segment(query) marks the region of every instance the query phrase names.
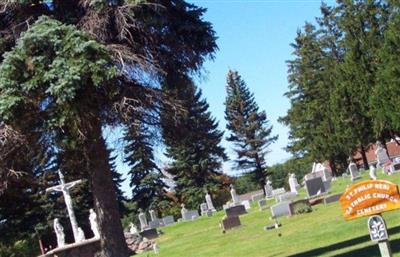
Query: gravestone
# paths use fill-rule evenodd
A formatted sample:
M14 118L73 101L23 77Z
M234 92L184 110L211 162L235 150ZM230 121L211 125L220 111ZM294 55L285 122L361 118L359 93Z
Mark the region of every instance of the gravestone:
M339 193L339 194L330 195L324 198L324 203L327 204L335 202L338 202L342 194L343 193Z
M241 226L241 224L239 216L230 216L232 217L227 217L222 220L222 226L224 230L229 230L234 228L237 227Z
M159 220L154 220L156 221L150 221L148 224L150 229L160 228L158 227L160 227L160 223Z
M242 201L241 204L242 205L244 205L246 210L252 209L251 208L250 203L247 199L246 201Z
M323 182L321 177L316 177L305 181L305 186L309 197L312 197L319 194L326 192L324 183Z
M277 198L277 202L291 201L296 198L297 194L298 193L290 192L286 192L286 193L278 195Z
M144 214L143 210L140 209L139 212L140 212L138 216L140 222L141 230L142 231L148 228L147 218L145 212Z
M291 216L306 213L311 212L312 210L311 206L308 200L303 199L293 202L289 203L289 215Z
M211 196L207 191L206 197L205 195L206 203L209 211L210 209L212 212L216 212L216 210L214 206L213 205L212 198L211 200Z
M201 215L202 216L206 216L208 212L209 209L208 208L207 203L203 203L200 205Z
M296 194L297 196L298 192L297 189L300 187L296 178L295 174L293 173L292 173L289 178L289 179L288 183L289 181L290 190L291 192Z
M231 189L230 191L231 195L233 204L236 205L240 204L240 200L238 195L237 194L235 189L233 185L232 184L230 185Z
M244 205L236 205L238 206L233 206L226 209L225 210L226 215L227 217L238 216L242 215L247 213L247 212Z
M182 218L183 220L188 221L193 220L199 217L199 214L197 210L188 210L183 214Z
M141 232L140 233L141 236L146 238L150 240L157 238L158 238L158 233L156 229L154 228L152 229L148 229Z
M377 161L377 166L383 167L386 162L390 161L390 159L388 155L381 142L379 141L376 142L377 150L375 152L376 157Z
M275 218L282 216L286 216L290 215L290 208L289 206L290 202L280 202L270 207L271 211L272 217Z
M377 178L376 169L374 165L370 165L369 169L370 167L369 175L372 180L376 180Z
M252 201L255 202L256 202L263 199L264 198L264 194L256 194L252 196Z
M172 216L166 216L162 218L162 220L165 226L175 223L174 217Z
M260 210L263 210L267 205L267 200L265 199L261 199L263 200L259 200L258 203Z
M287 193L286 192L284 188L277 188L279 189L274 189L272 192L272 196L275 197L281 194Z
M265 191L265 195L268 199L269 198L273 197L273 190L274 190L272 186L272 182L267 178L267 179L266 183L264 187Z
M354 162L350 162L349 167L348 165L348 169L349 171L351 176L351 180L355 180L359 178L359 172L357 166Z

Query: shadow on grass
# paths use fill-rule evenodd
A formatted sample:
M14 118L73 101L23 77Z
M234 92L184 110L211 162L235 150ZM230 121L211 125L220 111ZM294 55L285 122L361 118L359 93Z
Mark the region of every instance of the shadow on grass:
M335 250L342 249L366 242L370 242L371 240L369 235L363 236L344 241L327 246L317 248L307 251L292 255L287 257L313 257L328 253ZM353 249L341 254L335 255L331 255L334 256L348 257L361 256L380 256L379 249L377 243L372 245L363 247L364 248ZM400 251L400 238L395 240L390 240L390 245L393 253ZM392 235L396 234L400 232L400 226L388 229L388 234Z

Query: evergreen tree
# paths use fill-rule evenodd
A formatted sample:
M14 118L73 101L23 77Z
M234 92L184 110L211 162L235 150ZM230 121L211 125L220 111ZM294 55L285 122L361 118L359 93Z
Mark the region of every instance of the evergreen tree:
M126 179L123 179L121 174L117 171L116 164L116 160L117 156L116 155L112 156L111 153L112 152L110 149L109 158L109 162L112 176L114 184L114 190L115 190L119 207L120 217L122 217L126 214L127 210L125 206L126 198L121 188L122 184L125 180Z
M172 91L168 91L168 96L175 99L179 102L182 112L175 117L171 111L167 110L163 113L163 136L166 147L166 154L172 161L166 171L174 177L176 195L181 203L183 203L189 208L197 209L204 200L205 190L209 191L214 198L218 198L224 188L228 186L225 181L221 172L221 162L227 159L224 149L220 146L220 142L224 133L218 130L218 124L211 116L207 102L201 96L201 91L199 91L189 78L184 79L182 78L179 90Z
M148 128L140 121L133 122L125 131L124 139L127 143L124 150L126 156L125 161L130 167L129 173L130 179L130 185L132 188L132 197L131 201L136 204L137 209L141 209L146 211L153 208L157 208L158 204L162 201L166 200L166 185L162 179L162 175L161 171L155 162L153 153L152 136Z
M181 74L189 74L200 69L205 59L211 57L216 48L214 32L210 23L203 21L202 16L205 10L181 0L141 1L115 1L98 0L94 1L50 1L0 1L0 52L0 115L2 120L28 139L26 145L39 155L34 146L47 144L55 149L59 150L64 141L70 141L71 146L82 151L82 158L88 171L88 181L92 191L101 234L101 249L98 256L128 256L128 251L124 241L122 227L120 222L106 145L102 133L102 128L107 125L126 125L127 118L150 108L156 109L166 101L156 90L147 87L146 79L153 78L160 82L165 75L166 67L165 60ZM6 174L11 167L1 159L0 167L6 166ZM51 15L53 19L39 18L43 15ZM65 26L70 23L77 26ZM116 11L116 7L123 11Z
M258 183L261 188L264 188L264 184L266 175L266 163L265 156L268 152L268 147L277 140L278 136L272 136L272 126L269 125L265 111L260 111L258 106L244 81L236 71L229 71L227 77L227 92L225 116L227 123L227 128L231 133L227 140L236 144L234 149L237 154L237 168L243 169L253 174L254 181Z
M400 27L400 4L396 1L391 1L390 10L390 18L387 29L384 34L384 41L383 46L379 52L379 56L382 63L381 64L378 71L378 79L377 86L375 87L370 100L371 114L373 118L374 128L375 135L382 135L385 131L400 144L396 139L396 136L399 135L400 129L400 119L398 114L400 110L398 105L400 94L400 90L399 86L400 80Z
M341 1L338 7L340 18L338 22L339 28L343 33L343 39L341 43L344 49L344 60L339 67L337 75L337 85L332 95L334 103L333 116L335 126L338 131L338 143L345 145L352 145L347 151L350 156L355 150L360 149L365 169L368 169L368 162L365 154L367 145L374 141L373 124L370 115L370 108L369 101L370 95L377 83L377 70L380 60L379 61L378 50L382 47L383 37L383 32L386 26L388 13L384 1L374 0L372 1Z

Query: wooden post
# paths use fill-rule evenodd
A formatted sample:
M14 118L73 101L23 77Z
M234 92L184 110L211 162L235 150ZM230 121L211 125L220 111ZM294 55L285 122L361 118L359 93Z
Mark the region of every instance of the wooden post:
M392 257L392 254L389 241L387 240L383 241L378 243L380 251L382 257Z

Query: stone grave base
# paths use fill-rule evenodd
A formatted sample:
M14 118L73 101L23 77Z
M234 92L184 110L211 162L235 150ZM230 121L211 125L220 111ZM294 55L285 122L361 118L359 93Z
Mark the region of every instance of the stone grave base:
M89 239L82 242L66 245L63 247L52 250L43 255L39 256L40 257L94 257L96 252L100 251L100 239L94 238L96 239Z
M242 226L241 225L241 224L239 216L230 216L232 217L227 217L222 220L222 227L224 231L232 229L236 227Z
M157 238L158 238L158 234L157 229L153 228L153 229L142 230L144 231L140 232L140 236L141 236L150 240Z
M247 212L244 205L238 205L236 206L230 207L226 209L225 210L226 216L230 217L233 216L239 216L247 213Z
M330 195L326 197L325 196L324 203L325 204L327 204L339 201L339 200L342 195L342 193L340 193L338 194Z

